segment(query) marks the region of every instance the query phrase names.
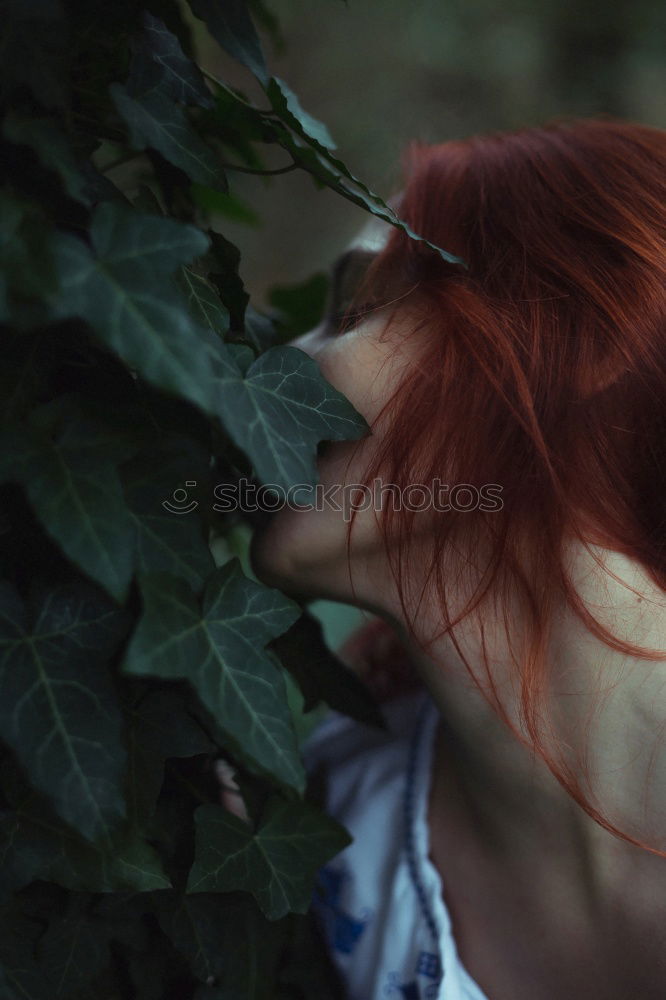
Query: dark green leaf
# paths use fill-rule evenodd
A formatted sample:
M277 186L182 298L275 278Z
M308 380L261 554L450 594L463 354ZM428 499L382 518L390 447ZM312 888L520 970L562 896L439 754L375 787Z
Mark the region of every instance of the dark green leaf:
M318 478L315 463L317 443L322 440L357 439L367 432L369 426L349 401L323 378L314 360L304 352L294 347L274 347L262 354L249 368L241 385L219 371L219 407L225 426L236 444L247 452L261 481L287 490L293 484L315 484Z
M416 233L377 195L349 171L345 164L334 156L322 145L304 133L303 129L298 130L296 135L284 129L276 129L276 138L291 154L295 160L317 180L379 218L402 230L414 240L425 243L447 262L467 266L461 258L431 243ZM289 117L285 117L286 123L293 128Z
M246 0L189 0L193 13L206 23L211 34L224 50L250 69L263 85L268 83L268 73L258 37L247 8Z
M220 299L215 289L208 279L198 274L190 268L183 267L179 276L179 283L185 294L192 316L199 325L207 327L215 334L223 339L229 328L229 312Z
M128 126L131 146L136 150L155 149L170 163L182 170L193 180L202 184L226 190L227 183L217 155L201 138L190 124L183 109L159 90L153 90L136 98L131 97L121 84L115 83L110 86L109 91L119 113Z
M90 838L109 837L125 814L121 783L127 756L121 741L122 720L106 665L127 631L127 618L96 590L80 582L64 583L47 591L36 582L27 607L9 582L0 583L0 724L3 737L13 748L37 788L51 799L60 815Z
M3 913L0 922L0 988L2 1000L52 1000L53 996L51 984L46 980L36 961L34 938L37 925L16 911L11 914L7 912Z
M196 857L188 881L187 892L223 892L241 890L252 894L267 917L272 920L280 918L290 911L304 913L310 904L316 872L324 864L350 843L350 837L341 826L308 803L285 801L276 796L271 799L256 830L220 806L203 805L194 813L197 826Z
M47 929L38 942L37 954L40 970L51 986L53 999L68 997L87 986L92 978L107 965L109 957L108 939L111 928L87 909L87 899L71 895L66 912L51 919Z
M15 145L26 145L33 149L43 166L58 173L69 196L85 205L89 205L88 181L81 171L66 136L59 126L56 119L48 118L34 118L22 117L14 113L6 118L3 127L3 135Z
M207 251L208 239L199 229L170 220L104 203L95 210L91 230L93 252L80 240L62 233L59 240L59 262L63 291L55 306L60 316L80 316L88 321L99 337L127 363L158 387L185 397L209 412L211 407L211 365L209 353L203 344L175 282L169 278L177 268Z
M274 109L284 123L307 139L314 140L315 146L322 147L326 151L335 149L336 146L325 125L314 118L302 108L297 97L284 81L276 77L272 77L267 88L267 95Z
M214 752L216 748L195 719L187 712L187 704L182 697L167 689L155 689L147 693L138 704L127 708L128 730L127 736L128 752L128 810L133 821L138 824L145 822L152 815L163 781L165 760L170 757L185 757Z
M132 574L135 548L135 530L127 510L113 459L104 448L94 447L85 439L86 427L82 422L76 424L76 413L60 439L54 439L52 428L36 426L37 415L24 427L8 427L0 437L0 480L22 482L31 504L44 527L72 561L120 602L125 600Z
M177 438L173 436L124 464L121 470L121 479L130 516L135 526L136 538L135 566L139 572L164 571L181 577L198 590L215 565L207 542L205 526L199 513L211 494L207 452L197 442L188 437Z
M209 280L213 283L230 315L230 326L233 331L238 332L243 330L245 313L249 298L239 274L240 253L237 247L220 234L209 230L211 248L202 262L206 269Z
M161 910L159 916L161 926L176 948L188 958L196 975L204 982L213 977L224 996L240 998L244 1000L272 1000L278 954L285 937L285 923L267 921L252 898L245 894L218 894L199 893L172 898Z
M35 206L20 202L4 191L0 191L0 323L11 319L15 324L20 318L14 307L25 300L31 300L24 325L31 326L31 319L36 323L43 321L43 317L34 304L55 291L58 285L52 245L52 235Z
M3 783L5 792L10 798L13 808L4 812L0 819L0 895L5 896L35 880L51 881L74 891L111 892L125 890L140 892L170 888L170 883L154 850L139 834L126 829L121 830L104 847L87 841L58 818L45 800L32 791L19 778L17 791L7 786L18 782L5 765Z
M305 699L304 711L308 712L322 700L332 708L366 724L385 727L380 710L365 686L352 671L348 669L326 645L319 620L305 611L300 618L281 636L272 641L270 648L277 653L285 667L297 680Z
M201 700L222 730L238 743L243 754L252 764L298 790L303 790L304 777L286 699L283 676L263 650L266 643L289 627L301 612L298 606L279 592L260 585L243 576L238 560L234 559L213 573L207 582L201 606L193 593L182 581L164 574L153 574L140 577L144 614L127 650L124 669L127 673L189 679Z
M133 45L133 56L127 88L131 96L135 97L152 89L157 86L163 94L176 101L189 105L212 107L215 102L197 65L186 56L177 37L169 31L160 19L145 11L143 16L144 30L141 36Z

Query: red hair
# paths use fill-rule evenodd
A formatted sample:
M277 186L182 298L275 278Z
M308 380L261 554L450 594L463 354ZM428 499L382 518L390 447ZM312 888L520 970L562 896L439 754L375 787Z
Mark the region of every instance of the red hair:
M544 719L549 627L562 598L592 632L612 648L646 659L665 659L666 652L641 648L615 637L594 618L572 585L564 554L564 540L595 541L640 563L656 586L666 591L666 223L666 131L603 117L586 120L558 120L547 125L429 145L414 143L407 150L405 186L396 209L415 232L464 259L468 268L446 262L431 249L395 228L370 270L361 295L384 288L382 275L399 274L398 297L413 308L421 351L379 417L390 422L365 482L380 475L402 487L415 483L501 484L501 511L440 512L433 521L428 579L441 608L442 634L448 633L476 683L482 685L457 643L454 627L475 611L482 630L484 607L501 608L512 653L517 645L507 612L509 595L518 594L528 617L524 645L515 656L522 726L534 748L574 799L604 828L643 848L664 854L612 824L584 793L580 771L546 745ZM383 509L380 523L409 630L416 617L407 590L414 514L388 505ZM482 554L484 565L463 612L452 616L450 590ZM485 695L524 743L497 697L489 662L483 662Z

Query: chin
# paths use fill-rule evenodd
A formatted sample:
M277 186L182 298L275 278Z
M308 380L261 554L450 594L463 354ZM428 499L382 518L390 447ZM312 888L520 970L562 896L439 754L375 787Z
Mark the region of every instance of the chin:
M342 559L346 568L346 539L339 537L340 531L331 532L332 525L321 524L321 513L284 509L270 516L266 523L256 529L252 537L250 549L251 568L259 580L266 585L279 589L289 595L311 598L340 599L336 579L339 575L338 567Z

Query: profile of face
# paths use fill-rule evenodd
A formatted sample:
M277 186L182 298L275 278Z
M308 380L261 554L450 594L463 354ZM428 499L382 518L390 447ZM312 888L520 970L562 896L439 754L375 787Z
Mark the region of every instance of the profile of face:
M320 484L319 500L308 505L284 505L254 535L251 554L254 571L263 582L286 591L358 604L373 609L390 602L385 547L379 532L376 503L364 508L353 485L363 483L365 473L387 430L381 412L404 371L414 360L417 343L412 333L411 313L407 305L383 305L362 314L356 322L347 322L342 329L337 320L346 309L368 265L382 248L391 225L374 218L363 228L338 261L334 273L332 299L328 316L314 329L290 342L315 360L323 376L352 403L371 428L371 433L357 441L328 442L321 448L317 461ZM357 507L348 554L347 545L349 521L353 507Z

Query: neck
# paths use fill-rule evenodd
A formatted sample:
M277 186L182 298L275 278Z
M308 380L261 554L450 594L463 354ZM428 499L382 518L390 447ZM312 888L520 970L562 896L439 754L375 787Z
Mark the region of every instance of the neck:
M481 651L484 644L504 709L525 743L503 722L468 672L449 637L435 641L426 652L410 639L397 614L389 616L398 624L415 662L441 713L432 792L432 817L450 817L452 800L470 841L483 856L495 859L505 871L521 872L551 895L554 883L562 900L578 899L580 913L618 908L657 911L666 920L666 860L612 834L583 810L532 748L521 720L514 665L496 638L490 648L471 630L456 634L464 654L480 678ZM666 664L625 655L592 634L570 609L562 608L553 625L548 648L546 709L551 722L544 745L579 777L582 793L612 825L643 843L666 852L666 741L663 730L663 688L666 681ZM577 589L598 620L617 637L653 649L666 649L666 605L663 594L650 584L640 569L615 553L604 552L605 565L620 577L616 581L592 568L593 558L578 550L573 568Z

